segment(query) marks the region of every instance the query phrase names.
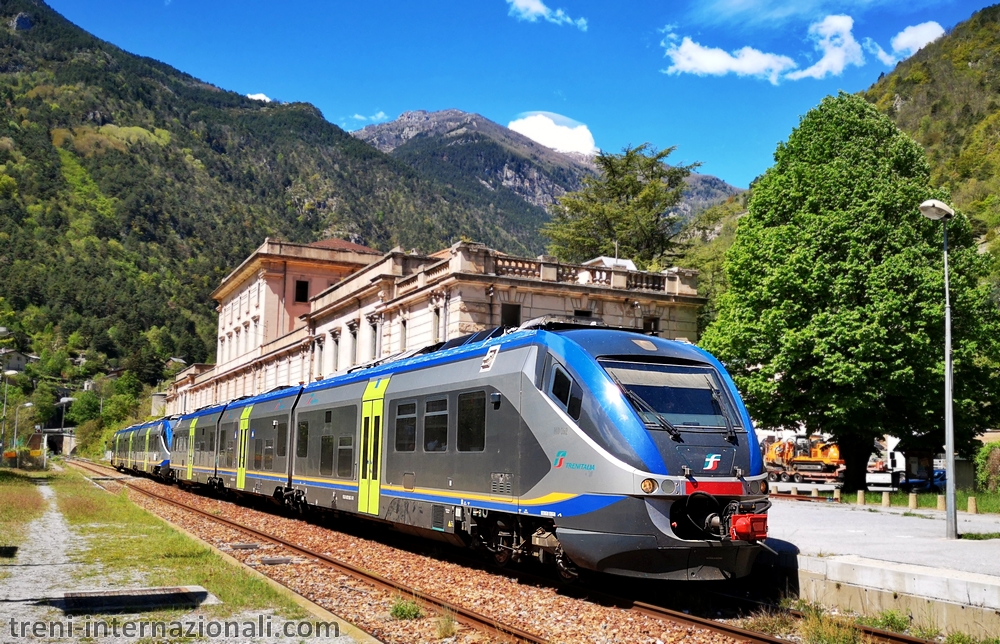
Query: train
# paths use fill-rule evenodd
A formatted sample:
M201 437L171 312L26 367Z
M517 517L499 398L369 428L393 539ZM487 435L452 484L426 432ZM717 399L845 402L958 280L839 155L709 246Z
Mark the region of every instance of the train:
M179 484L204 486L223 493L264 496L297 511L323 510L378 521L398 531L483 550L498 566L533 558L553 566L562 578L572 580L584 570L634 577L669 580L729 579L748 575L767 535L768 482L752 421L730 375L716 358L697 346L624 329L545 318L513 328L490 329L364 365L306 385L284 387L122 430L114 435L113 465L119 469L150 474Z

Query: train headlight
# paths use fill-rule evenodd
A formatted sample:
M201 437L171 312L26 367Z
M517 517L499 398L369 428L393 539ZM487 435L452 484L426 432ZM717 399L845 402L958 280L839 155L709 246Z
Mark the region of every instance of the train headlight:
M670 495L675 493L677 485L675 481L670 479L666 479L662 482L661 487L663 493Z
M760 481L754 480L749 482L748 487L751 494L760 494Z
M768 491L768 483L764 480L760 481L760 492L766 494Z
M644 479L641 484L641 488L644 493L648 494L652 494L656 490L658 486L656 481L652 479Z

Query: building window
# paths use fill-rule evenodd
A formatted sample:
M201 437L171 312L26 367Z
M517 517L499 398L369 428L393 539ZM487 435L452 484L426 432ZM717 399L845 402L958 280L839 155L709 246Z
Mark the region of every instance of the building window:
M339 340L339 336L333 336L332 355L332 361L333 359L332 369L335 373L339 368L339 353L340 347Z
M440 341L441 309L436 307L433 311L432 336L432 343L436 343Z
M521 323L521 304L515 304L503 303L501 306L501 326L506 327L518 327Z
M322 378L325 372L324 363L324 342L317 342L316 345L317 354L316 363L317 361L316 370L316 376Z
M309 282L306 280L296 280L295 285L295 302L308 302L309 298Z
M405 351L407 342L407 323L406 319L402 319L400 323L400 351Z
M377 349L378 351L378 327L377 323L371 323L370 326L371 337L370 346L370 353L371 359L376 359L378 356Z
M660 317L643 317L643 333L658 335L660 330Z
M469 451L480 452L485 450L486 424L486 395L485 391L460 394L458 400L457 431L457 451Z
M351 354L351 366L358 364L358 333L357 328L352 328L350 331L351 348L350 346Z
M447 451L448 418L447 399L430 400L425 403L424 426L424 448L425 452Z
M574 310L574 317L585 318L590 318L593 314L591 310L581 310L577 309L579 310Z

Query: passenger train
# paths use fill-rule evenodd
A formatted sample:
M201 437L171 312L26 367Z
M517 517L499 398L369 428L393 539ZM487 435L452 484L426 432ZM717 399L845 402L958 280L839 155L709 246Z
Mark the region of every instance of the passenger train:
M664 579L722 579L747 575L767 533L767 476L750 418L730 376L715 358L694 345L620 329L541 319L514 329L492 329L365 366L304 386L289 387L125 429L114 435L114 466L226 491L267 496L299 510L322 508L385 522L398 530L486 550L500 565L531 557L554 564L561 575L571 579L582 569L636 577Z

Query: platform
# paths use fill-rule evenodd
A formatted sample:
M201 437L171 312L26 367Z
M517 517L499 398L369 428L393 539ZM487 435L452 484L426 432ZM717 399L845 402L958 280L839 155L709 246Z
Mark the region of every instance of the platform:
M778 558L764 557L760 563L783 570L800 598L865 614L873 614L892 608L905 612L916 624L937 628L944 632L959 631L985 638L1000 632L1000 540L946 540L944 511L827 503L796 502L778 497L769 511L769 538L766 543L779 552ZM1000 515L974 515L958 512L959 533L1000 533Z

